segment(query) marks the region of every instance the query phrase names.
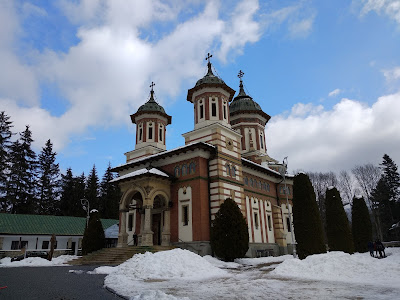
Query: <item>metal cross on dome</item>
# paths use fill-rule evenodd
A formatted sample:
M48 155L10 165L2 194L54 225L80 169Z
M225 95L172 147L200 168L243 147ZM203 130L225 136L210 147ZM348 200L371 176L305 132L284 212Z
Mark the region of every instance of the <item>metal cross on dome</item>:
M244 72L241 71L243 70L240 70L237 76L240 78L241 81L243 76L244 76Z
M211 53L208 53L206 58L204 59L209 61L207 62L210 63L210 58L213 56L209 54Z
M151 87L151 91L153 91L153 86L154 88L155 84L153 81L150 86Z

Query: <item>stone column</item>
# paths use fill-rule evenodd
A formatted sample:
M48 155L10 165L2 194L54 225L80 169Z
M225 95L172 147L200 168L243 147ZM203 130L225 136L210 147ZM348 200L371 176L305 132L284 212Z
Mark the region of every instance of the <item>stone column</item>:
M284 227L282 217L282 211L280 207L278 206L273 205L272 208L273 218L274 228L275 240L276 242L279 246L280 250L280 254L288 254L287 247L286 234L284 230Z
M151 229L151 213L152 207L150 206L145 206L144 225L144 229L142 233L141 240L141 246L153 246L153 233Z
M166 210L165 212L164 210L164 224L162 234L162 238L161 245L164 246L170 246L170 210Z
M128 209L123 209L125 210L120 210L120 231L118 235L118 242L117 247L125 247L127 246L128 238L128 234L126 231L126 214L128 211Z

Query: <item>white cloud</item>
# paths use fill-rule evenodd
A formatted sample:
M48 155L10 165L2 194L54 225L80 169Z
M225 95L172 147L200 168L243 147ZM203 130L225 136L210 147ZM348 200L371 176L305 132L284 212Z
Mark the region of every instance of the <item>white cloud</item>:
M313 15L308 18L293 22L289 27L289 33L292 38L303 38L309 35L312 30L313 23L315 18L315 15Z
M301 115L295 108L289 116L274 116L267 125L266 134L269 147L269 154L276 159L283 159L277 155L288 156L291 169L301 169L313 171L339 171L343 169L348 169L358 164L363 164L371 162L376 164L380 163L383 154L387 153L396 161L400 160L399 146L400 142L400 120L397 115L400 110L400 92L380 97L372 106L368 106L358 101L344 98L330 110L312 109L312 105L298 104L294 107L308 107Z
M340 89L336 89L332 91L328 94L329 97L333 97L339 95L337 94L341 93L341 90Z
M400 79L400 67L395 67L391 69L386 69L382 71L384 75L384 76L388 82L396 81L396 80Z
M380 14L382 13L386 15L400 24L400 1L398 0L362 0L362 3L361 16L365 15L372 11L374 11Z

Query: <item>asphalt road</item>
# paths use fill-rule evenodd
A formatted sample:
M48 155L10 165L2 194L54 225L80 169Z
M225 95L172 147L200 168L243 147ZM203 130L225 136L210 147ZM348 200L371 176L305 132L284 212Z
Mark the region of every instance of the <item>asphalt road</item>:
M74 300L83 299L87 300L96 299L122 299L103 287L105 275L97 275L85 273L92 270L97 266L58 266L56 267L28 267L0 268L0 299L13 300L27 300L36 299L45 300L49 299L66 300ZM75 272L71 273L70 270L82 270L82 272Z

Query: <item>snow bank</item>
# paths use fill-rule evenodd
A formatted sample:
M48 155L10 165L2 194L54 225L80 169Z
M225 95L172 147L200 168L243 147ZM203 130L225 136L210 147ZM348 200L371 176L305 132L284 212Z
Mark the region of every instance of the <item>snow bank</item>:
M368 253L356 253L352 255L341 252L330 252L326 254L312 255L303 260L295 259L291 260L287 260L278 266L270 274L276 276L315 280L330 281L388 286L398 286L400 283L400 249L396 248L389 248L385 249L387 256L383 259L372 258Z
M64 265L69 261L73 259L78 258L78 256L68 255L61 255L63 256L56 257L51 260L53 261L49 261L46 259L41 258L37 257L32 257L26 258L20 261L17 261L11 262L11 258L9 257L4 258L0 260L0 268L3 267L24 267L28 266L29 267L50 266L57 266Z
M289 260L294 258L293 257L292 255L282 255L284 256L270 257L250 258L246 258L236 259L235 262L236 262L243 265L255 266L263 264L274 263L279 263L289 259Z

